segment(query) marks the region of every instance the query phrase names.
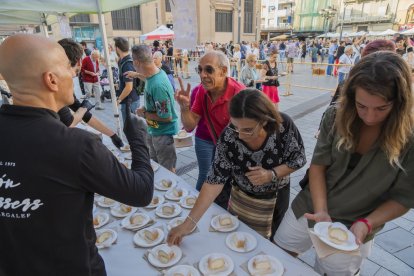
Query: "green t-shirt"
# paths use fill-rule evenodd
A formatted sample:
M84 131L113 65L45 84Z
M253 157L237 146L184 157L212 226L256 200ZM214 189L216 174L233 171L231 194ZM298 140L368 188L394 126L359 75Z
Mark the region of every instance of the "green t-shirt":
M165 122L150 120L147 119L148 129L148 133L153 136L170 135L175 135L178 130L177 115L174 106L175 106L174 93L172 86L166 74L162 69L158 73L146 79L144 91L145 99L145 108L147 112L156 113L161 118L172 118L171 122Z

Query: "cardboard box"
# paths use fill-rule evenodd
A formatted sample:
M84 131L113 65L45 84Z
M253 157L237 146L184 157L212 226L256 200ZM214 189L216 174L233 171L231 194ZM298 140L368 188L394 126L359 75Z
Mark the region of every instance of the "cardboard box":
M188 136L190 137L182 138L174 138L174 143L176 148L190 147L194 145L193 144L192 136Z

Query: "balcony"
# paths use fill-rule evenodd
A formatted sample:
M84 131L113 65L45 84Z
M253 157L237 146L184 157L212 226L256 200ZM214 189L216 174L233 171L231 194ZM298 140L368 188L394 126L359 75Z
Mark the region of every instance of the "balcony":
M276 12L276 16L281 17L286 17L291 15L291 10L289 9L280 9L282 10L277 10Z
M346 18L347 17L344 18L343 23L346 24L360 23L377 22L391 22L394 15L392 14L386 14L388 15L374 16L354 16ZM338 18L338 22L341 23L342 21L342 16L341 14Z
M295 1L293 0L279 0L279 2L277 3L282 4L290 4L290 3L294 4Z
M261 30L263 31L267 31L290 30L292 29L292 25L288 23L280 23L276 25L271 25L267 27L265 27L265 24L261 24Z

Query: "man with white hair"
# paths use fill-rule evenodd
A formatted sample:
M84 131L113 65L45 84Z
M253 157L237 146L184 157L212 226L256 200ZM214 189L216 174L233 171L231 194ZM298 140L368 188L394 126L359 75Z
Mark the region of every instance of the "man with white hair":
M228 74L229 61L225 54L219 51L212 51L207 53L199 60L199 64L197 70L201 80L201 86L199 86L196 98L193 105L190 108L190 95L191 87L189 83L185 89L181 79L179 79L181 89L177 91L176 98L181 110L181 118L184 128L189 131L194 129L198 124L201 118L204 118L210 134L213 139L213 145L207 146L206 150L214 152L217 140L223 130L228 124L230 119L228 109L228 104L233 96L245 88L244 85L229 77ZM216 199L216 203L226 209L229 197L230 187L224 187L223 191Z
M100 100L101 94L101 88L99 82L100 71L99 66L99 59L100 55L98 51L94 50L90 56L85 57L82 61L82 66L81 70L82 74L82 81L83 79L86 94L86 98L93 96L95 96L96 110L102 110L104 109L101 104Z
M354 63L354 59L352 58L353 52L353 45L349 45L345 47L344 53L339 59L339 65L340 65L338 69L338 83L341 84L344 82L348 75Z

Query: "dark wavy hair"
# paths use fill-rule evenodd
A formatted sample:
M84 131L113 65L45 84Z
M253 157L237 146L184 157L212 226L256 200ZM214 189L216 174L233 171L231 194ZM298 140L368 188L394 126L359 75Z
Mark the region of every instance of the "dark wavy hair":
M57 42L61 45L65 52L70 62L72 67L76 67L75 66L81 59L83 54L83 50L81 45L73 40L69 38L65 38L60 40Z
M272 133L279 130L280 125L282 122L282 117L276 109L275 105L268 98L264 93L256 89L252 88L248 88L243 90L234 96L231 100L229 106L229 113L232 118L239 118L237 119L246 118L251 119L261 123L261 124L268 123L263 127L267 133Z
M390 51L379 51L368 55L361 59L351 70L349 77L345 83L340 97L336 120L336 125L340 138L337 145L338 150L343 147L347 150L354 150L358 144L359 136L358 134L363 121L358 116L355 103L356 89L361 88L373 95L393 103L392 109L382 127L383 130L378 140L381 148L385 153L391 165L400 166L399 157L406 145L412 137L414 127L413 110L413 103L411 72L406 62L397 54Z

